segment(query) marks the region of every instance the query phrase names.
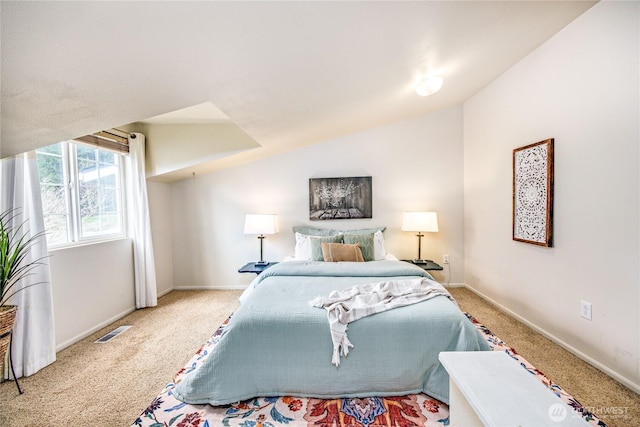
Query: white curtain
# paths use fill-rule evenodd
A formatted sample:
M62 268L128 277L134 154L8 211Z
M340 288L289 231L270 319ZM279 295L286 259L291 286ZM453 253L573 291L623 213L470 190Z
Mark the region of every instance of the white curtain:
M42 237L31 250L26 260L28 262L42 259L43 265L33 270L33 274L26 277L21 281L22 286L38 283L19 292L12 297L9 303L18 306L12 345L13 366L17 377L30 376L56 360L52 290L46 238ZM14 229L24 223L23 231L33 235L44 231L44 223L36 156L35 151L2 160L0 180L1 195L0 200L0 213L10 209L15 210L15 217L11 225ZM8 378L8 369L5 369L5 378Z
M129 138L129 144L130 154L127 158L127 166L126 175L127 179L128 215L129 232L133 239L136 306L138 308L157 306L157 293L153 246L152 240L145 171L145 135L138 133L132 133Z

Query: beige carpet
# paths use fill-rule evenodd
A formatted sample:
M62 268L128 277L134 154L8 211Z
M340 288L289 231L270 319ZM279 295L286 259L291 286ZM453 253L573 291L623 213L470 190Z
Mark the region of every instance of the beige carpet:
M174 291L160 299L158 307L138 311L59 353L57 362L31 377L20 380L26 394L19 395L14 383L7 381L0 384L0 426L129 426L220 324L237 308L240 291ZM452 292L463 310L469 312L543 372L586 406L590 407L608 426L640 426L640 396L629 390L560 348L535 332L494 308L466 289L454 288ZM95 340L120 325L134 325L131 329L107 344L93 344Z

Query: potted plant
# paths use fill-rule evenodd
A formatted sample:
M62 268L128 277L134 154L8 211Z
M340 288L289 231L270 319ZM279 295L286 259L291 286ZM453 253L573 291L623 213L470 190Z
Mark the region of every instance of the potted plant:
M33 234L24 232L24 222L16 227L11 225L17 215L15 209L10 209L0 214L0 366L2 366L10 343L10 333L13 327L18 306L6 304L12 296L28 287L33 286L39 283L24 286L20 281L32 273L34 269L43 264L41 258L32 261L28 261L27 257L40 238L44 236L44 232Z

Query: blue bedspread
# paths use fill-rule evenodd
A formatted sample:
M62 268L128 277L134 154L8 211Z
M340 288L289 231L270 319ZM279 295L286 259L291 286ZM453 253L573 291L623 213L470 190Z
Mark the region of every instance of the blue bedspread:
M310 299L359 284L429 275L420 268L400 261L375 261L363 263L321 263L292 261L278 264L262 273L243 296L240 308L234 313L219 342L203 364L177 384L173 394L186 403L223 405L259 396L292 396L326 398L406 395L421 392L448 403L448 375L437 359L440 351L464 351L489 350L488 344L453 302L442 295L426 301L365 317L349 324L349 336L354 347L338 368L331 364L333 349L326 311L309 305Z

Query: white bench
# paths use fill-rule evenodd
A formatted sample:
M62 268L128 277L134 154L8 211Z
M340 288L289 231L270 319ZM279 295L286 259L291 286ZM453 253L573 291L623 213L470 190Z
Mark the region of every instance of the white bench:
M499 426L542 426L590 426L581 416L559 398L533 375L525 370L519 363L504 352L482 351L478 352L441 352L438 358L449 374L450 378L450 427Z

